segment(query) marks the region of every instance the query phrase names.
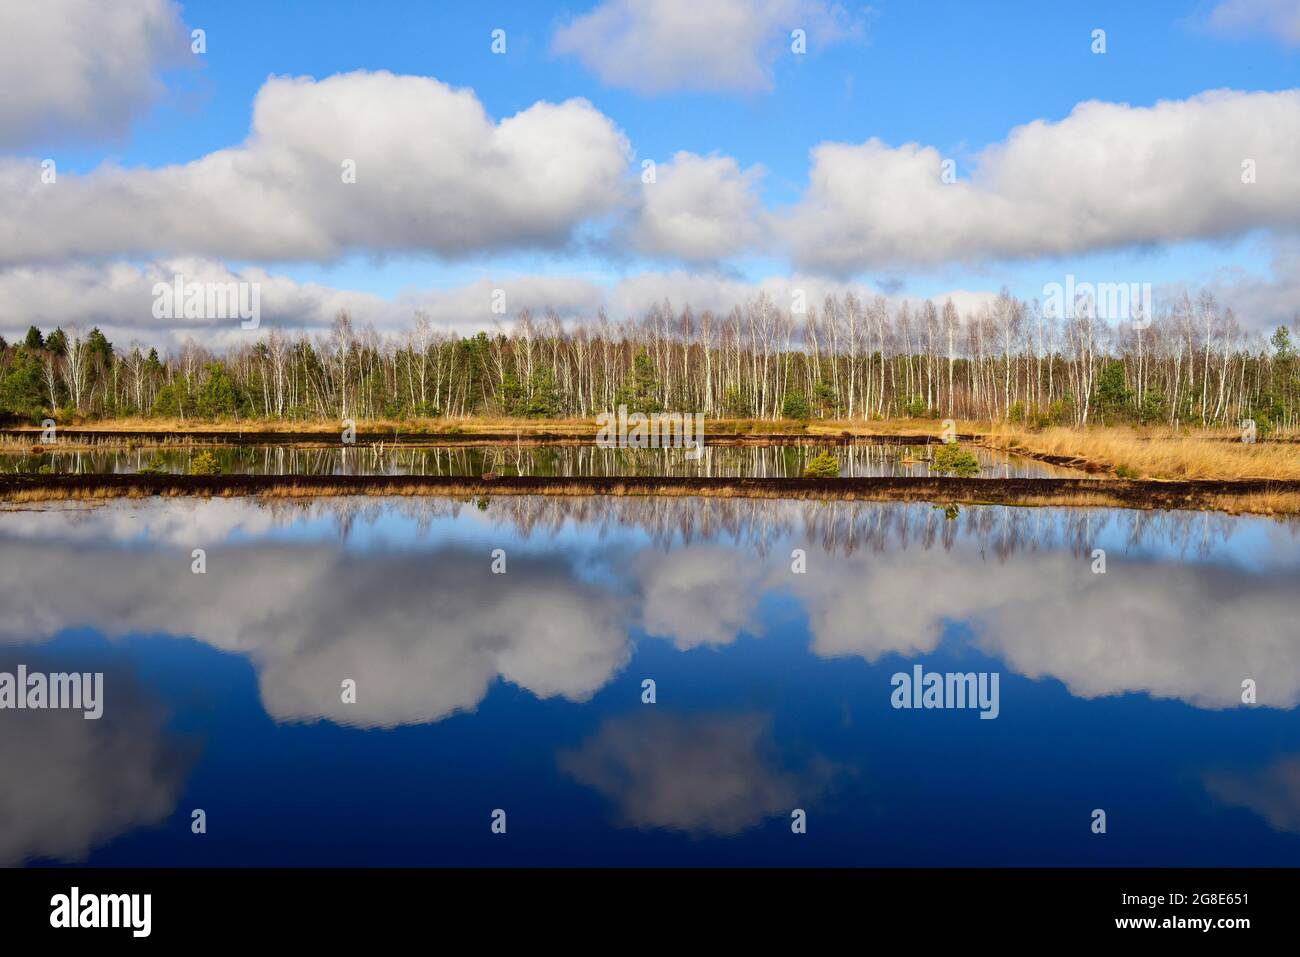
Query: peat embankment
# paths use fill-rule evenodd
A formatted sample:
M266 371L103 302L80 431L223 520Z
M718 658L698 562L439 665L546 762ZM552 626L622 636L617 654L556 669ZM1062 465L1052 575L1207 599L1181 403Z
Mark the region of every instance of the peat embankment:
M339 433L316 431L240 431L218 430L156 431L67 428L58 429L59 443L75 445L126 445L135 446L199 444L231 446L296 445L318 447L341 446ZM531 431L527 432L356 432L355 445L420 446L582 445L594 443L598 434L593 430L589 433ZM937 434L776 433L706 433L703 440L706 445L734 446L743 445L816 445L825 446L861 444L920 445L939 444L941 440ZM40 443L41 429L0 429L0 441ZM958 441L977 441L978 435L957 435Z
M1008 448L995 444L980 436L968 436L960 439L993 452L1012 457L1037 461L1047 464L1092 474L1113 474L1114 467L1079 456L1053 454L1018 448Z
M878 477L825 479L783 478L560 477L330 476L99 474L0 474L0 501L21 502L68 499L87 500L122 497L235 496L302 497L343 495L406 496L593 495L700 496L882 501L926 501L938 504L1064 505L1145 509L1204 509L1271 514L1300 514L1300 481L1159 481L1070 478L1007 479L988 478Z

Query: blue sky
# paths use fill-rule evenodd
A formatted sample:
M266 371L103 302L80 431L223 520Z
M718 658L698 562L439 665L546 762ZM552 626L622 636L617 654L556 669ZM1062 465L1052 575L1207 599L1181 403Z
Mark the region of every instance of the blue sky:
M89 188L104 182L103 169L167 170L246 143L255 99L271 77L327 78L356 71L387 71L469 89L493 122L580 96L625 138L630 152L625 177L633 188L643 158L666 164L679 151L728 160L747 180L758 218L797 209L809 194L818 144L859 145L876 138L892 149L915 143L955 162L959 182L969 177L982 152L1027 123L1061 124L1081 102L1093 100L1142 108L1222 89L1244 93L1294 91L1300 54L1295 0L1049 3L876 2L835 4L821 0L762 0L781 9L757 49L769 81L743 89L696 89L687 78L668 91L629 90L556 40L567 26L608 8L656 6L649 0L566 3L442 3L395 0L260 3L249 0L191 0L171 7L181 33L204 29L208 49L198 56L158 60L158 89L109 135L87 135L72 122L43 137L12 137L0 154L29 159L57 157L60 172ZM1214 210L1173 239L1116 228L1059 253L1054 238L1078 227L1079 206L1095 218L1095 199L1063 204L1059 221L1045 214L1041 252L1021 237L984 249L966 239L956 253L917 263L914 251L882 256L878 244L831 264L816 252L853 240L854 215L820 238L815 209L804 216L804 250L782 250L786 225L764 226L770 241L741 243L717 256L684 258L625 241L612 206L569 223L564 241L489 242L447 256L445 246L414 241L383 249L348 236L332 251L263 255L232 240L215 251L160 238L157 250L126 242L31 256L33 262L148 264L166 256L200 255L235 272L260 268L287 280L389 299L513 276L565 277L605 285L642 274L673 272L756 284L773 277L812 274L889 293L937 297L954 290L995 291L1004 284L1027 299L1067 272L1098 280L1149 281L1166 288L1246 282L1242 307L1272 313L1277 264L1292 261L1298 211L1288 184L1254 216L1219 227ZM673 22L671 36L704 32L702 60L726 57L739 41L702 18ZM1202 160L1194 137L1185 150L1168 143L1171 174L1184 173ZM787 26L808 22L808 54L791 54ZM506 30L507 52L498 56L489 48L493 29ZM161 4L165 0L124 0L118 11ZM1105 54L1092 52L1094 29L1105 29ZM21 248L3 256L8 267L25 266ZM1117 183L1114 202L1121 207L1132 184ZM843 28L838 37L817 18L824 13ZM87 0L58 0L74 16ZM98 43L91 22L82 29L85 43ZM1042 187L1019 208L1040 206ZM699 0L698 10L737 0ZM1281 136L1266 145L1275 150L1292 142Z
M854 142L875 136L893 144L919 140L956 156L1003 138L1012 127L1038 119L1062 119L1079 101L1098 99L1145 105L1221 87L1245 90L1280 90L1296 85L1300 55L1265 35L1225 37L1196 26L1196 3L1062 2L1000 2L995 8L960 2L921 3L880 0L870 5L863 39L810 50L808 58L779 58L771 92L736 96L684 92L654 97L603 87L578 62L550 53L549 39L558 24L596 4L496 2L465 4L419 0L285 0L272 4L250 0L191 0L183 5L186 22L207 31L209 43L199 74L132 131L124 143L78 151L77 164L84 169L109 156L127 165L182 162L243 140L248 131L253 97L268 75L323 76L361 69L434 76L453 85L471 87L494 117L510 115L538 101L585 97L622 126L641 155L664 156L679 150L728 152L744 164L761 163L773 171L765 199L793 201L806 180L808 147L824 139ZM495 57L489 50L490 32L507 29L508 55ZM1107 53L1097 57L1089 51L1091 30L1107 29Z

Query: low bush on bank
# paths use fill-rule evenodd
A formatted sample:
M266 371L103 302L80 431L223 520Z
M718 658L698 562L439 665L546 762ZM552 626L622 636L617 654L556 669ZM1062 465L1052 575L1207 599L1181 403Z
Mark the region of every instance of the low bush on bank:
M819 454L812 458L806 465L803 472L804 477L815 478L834 478L839 476L840 469L837 457L832 453L828 451Z
M954 443L939 446L934 454L930 469L932 473L940 475L953 475L959 477L971 477L979 474L980 468L978 460L974 454Z
M205 451L200 453L193 458L188 469L188 475L208 476L221 474L222 468L218 459L213 453Z

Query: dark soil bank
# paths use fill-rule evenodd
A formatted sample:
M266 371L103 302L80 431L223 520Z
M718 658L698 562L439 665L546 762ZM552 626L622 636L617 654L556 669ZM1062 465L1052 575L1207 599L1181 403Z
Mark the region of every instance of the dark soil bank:
M1018 505L1110 505L1133 508L1220 508L1242 496L1286 493L1300 496L1300 481L1141 481L1076 478L1002 479L981 478L889 477L821 479L795 478L685 478L637 477L559 478L544 477L300 476L237 475L213 476L137 474L72 474L50 475L12 474L0 476L0 498L88 498L161 495L227 496L234 495L642 495L897 500Z

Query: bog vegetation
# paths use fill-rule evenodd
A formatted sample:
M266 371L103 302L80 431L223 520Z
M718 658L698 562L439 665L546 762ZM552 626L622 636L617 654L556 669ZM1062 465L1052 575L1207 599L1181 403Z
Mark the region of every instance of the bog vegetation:
M980 466L976 456L968 450L954 444L943 444L936 448L930 466L930 472L939 475L951 475L959 477L971 477L979 474Z
M219 354L191 341L167 354L136 344L112 345L100 330L30 330L22 341L0 344L0 415L10 420L151 418L205 421L257 419L290 422L489 416L588 418L624 403L633 411L700 411L712 418L875 419L910 417L985 420L1029 427L1126 423L1234 427L1251 418L1263 438L1276 428L1295 429L1300 411L1300 365L1291 331L1283 325L1268 335L1250 333L1208 293L1183 300L1142 328L1109 324L1082 314L1060 321L1005 293L991 305L963 317L952 303L891 306L883 297L862 301L849 294L794 316L763 294L725 314L657 307L638 320L569 322L520 314L510 331L464 337L441 332L420 314L402 335L382 335L341 313L325 335L290 337L275 329Z
M803 476L814 478L834 478L839 476L840 469L837 457L832 453L828 451L820 453L809 460L804 469Z

